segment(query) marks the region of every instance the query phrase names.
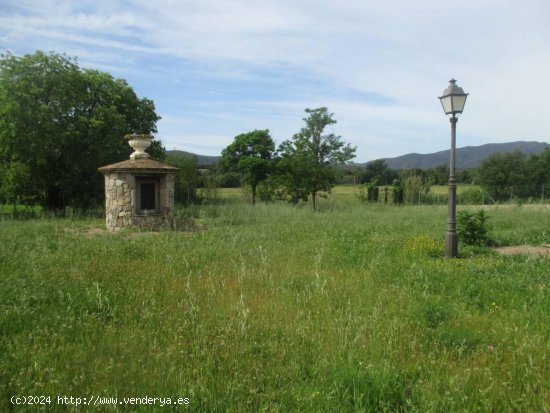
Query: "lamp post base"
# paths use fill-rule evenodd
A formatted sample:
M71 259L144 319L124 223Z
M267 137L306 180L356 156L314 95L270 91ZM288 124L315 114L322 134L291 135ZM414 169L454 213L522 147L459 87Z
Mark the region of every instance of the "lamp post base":
M450 258L456 258L458 255L458 240L457 233L455 232L446 231L445 236L445 257Z

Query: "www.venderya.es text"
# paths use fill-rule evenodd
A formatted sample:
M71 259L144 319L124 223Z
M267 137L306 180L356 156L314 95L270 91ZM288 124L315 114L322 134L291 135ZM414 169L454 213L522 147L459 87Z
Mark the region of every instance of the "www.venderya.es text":
M117 405L148 405L165 406L186 405L190 404L190 399L186 397L151 397L147 396L141 397L110 397L93 395L85 397L65 396L29 396L13 396L9 399L13 405L53 405L51 404L74 406L94 406Z

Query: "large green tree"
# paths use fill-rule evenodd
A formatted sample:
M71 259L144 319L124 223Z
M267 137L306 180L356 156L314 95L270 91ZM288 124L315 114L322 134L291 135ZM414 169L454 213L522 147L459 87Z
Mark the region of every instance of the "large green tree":
M97 167L126 159L131 150L124 139L124 135L131 133L156 133L156 122L160 119L151 100L138 97L126 81L114 78L107 73L79 68L76 59L54 53L38 52L20 57L7 53L0 56L0 171L14 171L14 164L21 173L13 175L18 181L9 188L12 192L25 187L27 198L39 202L51 210L69 205L75 207L88 207L100 202L103 191L103 178L97 171ZM162 157L163 150L159 142L155 141L152 147L152 153ZM7 198L14 198L17 194L11 193Z
M386 185L392 182L397 176L397 172L389 168L385 160L379 159L370 162L366 164L362 178L362 182L372 182L375 180L380 184Z
M309 194L311 197L313 210L317 209L317 197L320 192L330 192L336 181L335 165L345 163L354 157L355 148L342 141L341 137L332 133L325 133L325 127L338 123L325 106L315 109L304 109L309 116L303 119L306 124L293 138L282 143L279 148L280 159L279 164L279 170L282 178L281 182L293 201L306 200Z
M242 174L246 184L250 185L252 196L252 204L254 205L256 201L257 188L260 183L266 180L269 174L273 169L273 156L275 149L275 145L269 133L269 130L255 130L250 132L241 134L235 137L233 142L222 151L222 162L224 167L229 170L234 170Z
M513 196L517 196L521 197L528 195L525 191L530 180L527 167L525 154L518 150L510 152L493 154L482 162L478 170L479 180L480 185L497 201L506 199Z

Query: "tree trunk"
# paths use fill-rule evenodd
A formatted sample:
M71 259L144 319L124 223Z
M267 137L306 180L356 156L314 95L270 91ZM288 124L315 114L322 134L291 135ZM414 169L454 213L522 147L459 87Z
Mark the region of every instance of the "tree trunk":
M252 186L252 205L255 205L256 201L256 186Z
M313 192L311 193L312 197L312 206L314 211L316 210L317 200L316 195L317 197L317 193L315 192Z

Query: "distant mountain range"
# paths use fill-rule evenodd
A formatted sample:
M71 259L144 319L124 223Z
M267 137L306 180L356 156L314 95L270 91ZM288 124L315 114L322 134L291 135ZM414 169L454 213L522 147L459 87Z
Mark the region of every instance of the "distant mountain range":
M479 146L469 146L456 149L456 169L466 169L479 166L482 161L492 155L498 153L510 152L518 149L528 155L539 153L550 147L550 144L544 142L524 141L516 141L507 143L487 144ZM450 160L450 149L430 154L422 154L412 153L393 158L384 158L389 168L398 170L416 168L427 169L436 167L443 164L449 164Z
M169 150L165 152L168 154L172 154L178 156L193 156L197 157L197 160L200 166L209 166L214 164L220 160L222 156L209 156L194 154L189 152L178 150Z
M528 155L539 153L550 147L550 144L544 142L528 141L516 141L516 142L489 144L478 146L472 146L457 148L456 153L456 165L457 169L466 169L476 167L486 158L496 153L510 152L518 149ZM416 168L427 169L436 167L443 164L448 164L450 159L450 150L447 150L429 154L422 154L412 153L392 158L383 158L389 168L398 170ZM180 156L189 155L197 157L199 165L204 166L209 166L215 164L222 156L208 156L198 155L188 152L176 150L169 150L167 154L174 154ZM363 163L358 165L364 165L367 163Z

